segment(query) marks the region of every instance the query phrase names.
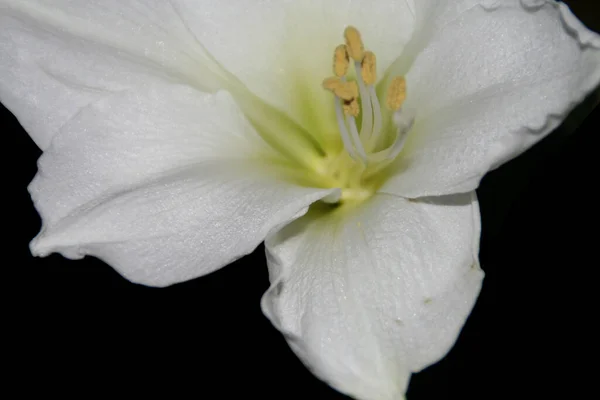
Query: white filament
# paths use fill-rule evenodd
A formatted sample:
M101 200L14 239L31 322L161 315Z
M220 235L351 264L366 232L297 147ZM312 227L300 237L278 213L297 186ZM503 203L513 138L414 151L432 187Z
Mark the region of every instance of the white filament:
M335 108L337 120L340 131L343 144L345 149L353 160L358 161L359 158L354 147L346 126L340 98L335 95Z
M350 129L350 134L353 141L356 149L360 157L363 164L367 165L367 155L365 151L364 147L362 143L356 126L356 122L354 117L350 115L346 116L346 120Z
M360 135L361 139L366 142L371 136L373 127L373 120L371 102L369 92L362 78L362 68L360 62L356 61L355 66L356 77L359 87L362 109L362 121Z
M413 124L413 119L407 120L406 116L402 114L401 109L395 112L394 118L397 128L395 141L392 145L384 150L368 155L368 162L377 163L385 161L390 161L396 158L403 148L406 141L407 135Z
M352 159L365 165L369 163L379 163L395 159L402 150L404 146L408 132L412 126L412 120L407 120L402 114L400 109L394 115L394 121L397 127L396 136L393 144L384 150L375 153L367 154L356 125L356 120L353 116L349 115L344 118L344 114L340 97L335 97L335 110L342 141L345 149ZM381 115L378 100L373 89L370 97L373 101L377 111L375 115L378 115L373 126L379 128L373 132L377 135L373 137L371 143L375 143L381 131Z
M380 104L377 95L375 91L374 85L370 85L369 90L370 100L372 104L374 119L372 136L369 139L369 145L368 147L372 149L376 146L378 140L381 133L382 125L382 116Z

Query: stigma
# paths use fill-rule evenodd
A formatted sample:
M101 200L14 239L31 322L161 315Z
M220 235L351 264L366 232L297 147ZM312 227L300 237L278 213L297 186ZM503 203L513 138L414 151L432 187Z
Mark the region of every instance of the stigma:
M383 128L381 106L375 87L377 80L377 63L376 56L372 51L366 50L360 33L355 27L349 26L344 31L345 44L341 44L335 48L333 59L333 70L334 76L326 78L323 82L323 88L332 92L334 96L335 109L336 117L344 149L352 159L366 167L375 164L385 163L395 159L402 149L410 126L406 124L396 124L396 134L392 144L383 150L375 151L379 146ZM392 79L387 89L386 105L388 109L394 113L393 121L397 121L403 104L406 98L406 81L404 77L398 76ZM360 130L357 125L357 120L360 115ZM354 74L350 75L353 68Z

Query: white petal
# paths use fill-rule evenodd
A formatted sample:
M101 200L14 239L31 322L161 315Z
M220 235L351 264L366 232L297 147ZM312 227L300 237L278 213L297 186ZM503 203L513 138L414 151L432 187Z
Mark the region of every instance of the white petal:
M84 109L61 129L39 161L39 171L30 186L30 191L43 221L43 229L30 246L36 256L59 252L72 259L89 254L103 259L130 280L144 284L162 286L193 278L208 273L250 252L262 241L270 230L303 214L309 204L334 191L304 188L283 182L275 170L261 161L276 157L252 129L227 93L204 94L186 86L148 85L145 91L127 91L102 99Z
M243 81L251 91L285 112L315 135L338 132L331 95L323 90L321 84L323 79L332 75L332 58L335 47L343 42L343 32L346 26L354 25L361 31L366 47L377 54L380 76L395 58L399 56L404 45L411 36L413 25L413 1L361 0L283 0L243 1L181 0L191 13L185 15L191 28L199 39L223 66Z
M271 285L262 302L263 311L284 334L293 350L315 374L342 392L363 400L400 399L405 392L411 372L419 371L443 357L455 341L479 293L483 273L479 268L477 258L480 229L478 205L474 193L437 198L433 201L413 202L394 196L379 193L370 201L347 215L321 214L313 209L305 216L267 238L266 243Z
M18 119L39 146L45 149L58 129L83 107L109 94L134 87L158 79L190 83L204 89L214 89L217 82L207 68L206 52L187 28L179 13L185 11L172 7L178 1L148 0L121 1L117 0L0 0L0 100Z
M552 2L520 2L516 0L484 2L494 7L466 6L474 1L460 1L460 12L453 11L451 20L441 17L432 21L438 26L429 44L418 56L407 76L408 98L403 110L416 113L415 123L394 170L395 176L387 182L381 191L412 197L472 191L487 171L516 156L541 139L555 128L575 105L600 82L600 36L584 28L563 4Z

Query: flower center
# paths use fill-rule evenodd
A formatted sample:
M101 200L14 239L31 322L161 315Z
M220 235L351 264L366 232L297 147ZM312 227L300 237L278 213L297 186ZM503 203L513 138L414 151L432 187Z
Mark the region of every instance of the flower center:
M342 200L356 200L361 201L371 196L382 182L373 178L394 160L402 149L411 123L404 123L401 114L401 107L406 97L406 80L399 76L392 79L387 91L386 105L394 114L395 136L392 140L383 133L382 112L375 86L377 80L376 71L376 57L374 53L365 49L359 31L350 25L344 31L345 43L336 47L333 59L333 77L326 78L323 82L323 87L334 94L335 113L344 150L332 158L327 172L342 188ZM350 75L350 66L354 66L354 81ZM357 128L360 121L360 130Z

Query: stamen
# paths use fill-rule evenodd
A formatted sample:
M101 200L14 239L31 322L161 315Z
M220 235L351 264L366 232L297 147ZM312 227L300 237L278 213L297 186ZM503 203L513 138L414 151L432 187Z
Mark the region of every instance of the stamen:
M353 141L356 149L360 157L363 164L367 165L367 155L360 139L358 131L356 126L356 122L354 116L350 115L346 115L346 120L350 129L350 134Z
M362 69L361 74L363 80L367 86L374 85L376 81L376 58L374 53L370 51L366 51L364 54L364 57L361 64Z
M406 82L404 77L399 76L394 78L393 79L388 90L387 101L387 105L390 110L396 110L400 109L406 98Z
M382 127L382 118L381 107L374 86L369 86L369 93L373 109L374 120L373 125L373 132L369 140L368 148L372 149L376 147L379 138L381 133Z
M392 160L399 154L403 147L405 143L407 135L408 130L403 130L399 128L397 130L397 135L396 139L392 145L388 148L384 150L374 153L370 154L368 158L369 162L374 163L379 163L383 161L387 161Z
M386 102L388 107L394 111L393 119L396 127L396 136L393 143L384 150L373 152L380 144L383 125L381 106L374 86L377 80L377 67L375 53L365 50L359 31L352 26L348 26L344 33L346 44L337 46L334 53L333 62L333 71L335 76L323 80L323 87L334 93L335 110L344 148L350 157L361 164L361 169L357 179L367 179L371 176L387 166L403 149L408 132L412 126L412 121L407 113L400 110L406 98L406 82L404 77L397 77L393 78L388 89ZM350 64L350 57L354 62L356 81L347 81L347 75ZM362 111L362 125L359 133L356 124L356 118ZM360 94L360 106L358 100Z
M363 108L362 124L361 125L360 137L365 140L369 139L372 133L373 124L371 103L369 94L363 80L362 75L362 71L361 62L355 62L356 76L358 83L361 99L361 104Z
M336 76L340 78L346 75L349 67L349 57L347 47L346 45L340 45L336 47L334 54L334 58L333 69Z
M353 145L345 123L344 114L342 110L341 100L337 97L334 98L336 115L337 119L340 130L342 141L345 149L352 159L359 162L359 158Z
M344 30L344 35L346 43L349 56L356 61L362 61L364 54L364 46L359 32L355 27L349 26Z
M324 88L331 91L338 97L346 101L350 101L357 98L359 94L359 90L355 81L349 82L343 81L336 77L331 77L325 79L322 84Z
M407 134L412 127L413 119L409 119L398 111L394 116L394 120L397 125L396 139L392 145L386 149L370 155L368 156L369 162L378 163L384 161L390 161L395 159L402 150L406 141Z

